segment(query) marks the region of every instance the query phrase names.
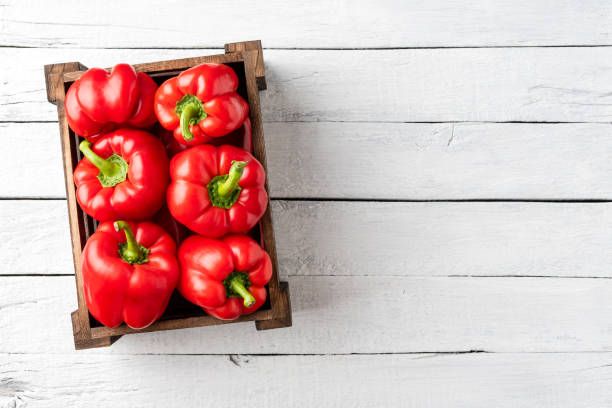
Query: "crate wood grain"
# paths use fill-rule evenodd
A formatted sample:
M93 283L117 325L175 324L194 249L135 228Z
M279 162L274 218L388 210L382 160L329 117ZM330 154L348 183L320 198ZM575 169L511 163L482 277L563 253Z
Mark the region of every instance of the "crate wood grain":
M57 106L60 131L75 274L77 290L78 310L71 312L75 349L109 346L121 336L127 334L251 321L255 321L257 330L264 330L291 326L292 322L288 283L279 281L277 255L271 214L269 205L259 224L259 233L264 245L272 260L273 274L268 286L269 299L263 307L252 314L243 316L233 321L222 321L207 315L198 307L189 304L175 292L162 318L145 329L135 330L124 324L115 328L104 327L94 320L89 313L85 301L80 263L81 253L87 240L97 227L97 222L83 212L77 204L75 187L73 181L73 170L82 156L78 148L79 137L69 128L65 114L64 99L68 87L88 69L78 62L45 65L44 69L48 100ZM267 171L261 112L258 91L266 88L262 49L260 40L225 44L225 54L180 59L133 65L136 71L146 73L159 82L176 75L186 69L202 63L225 63L235 68L240 79L243 95L250 105L250 116L252 125L253 153ZM270 191L266 180L266 191Z

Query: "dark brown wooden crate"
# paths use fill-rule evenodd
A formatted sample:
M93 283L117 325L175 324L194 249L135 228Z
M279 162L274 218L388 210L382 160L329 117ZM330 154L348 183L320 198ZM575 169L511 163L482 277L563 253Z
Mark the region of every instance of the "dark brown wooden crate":
M273 274L268 286L268 300L258 311L231 321L222 321L205 314L202 309L186 301L175 292L164 315L156 322L142 330L132 329L124 324L116 328L110 328L100 325L89 313L85 302L80 264L81 253L87 240L97 227L97 222L82 211L78 205L73 180L73 170L82 156L78 148L80 139L68 126L64 106L65 95L70 85L84 73L87 68L78 62L45 65L44 69L48 100L57 105L66 187L69 218L77 292L78 309L71 314L75 348L80 349L109 346L121 336L127 334L242 322L255 321L258 330L288 327L292 324L288 283L279 281L277 257L270 205L253 233L260 236L264 246L271 258L273 266ZM189 58L133 65L136 71L146 73L159 83L193 66L207 62L223 63L233 67L240 79L239 93L249 102L254 155L267 170L261 111L258 90L266 88L262 49L260 40L225 44L225 54Z

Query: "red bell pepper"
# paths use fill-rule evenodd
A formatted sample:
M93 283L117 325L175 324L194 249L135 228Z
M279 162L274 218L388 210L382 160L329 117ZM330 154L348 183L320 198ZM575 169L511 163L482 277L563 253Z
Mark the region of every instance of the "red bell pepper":
M208 143L212 145L219 146L225 144L241 147L249 152L252 152L252 131L250 118L247 117L242 126L237 129L226 136L222 138L217 138L211 139ZM167 153L170 158L181 152L191 147L180 143L174 138L173 133L160 126L155 128L155 133L162 141L166 148Z
M173 217L193 231L208 237L218 237L231 233L243 233L254 227L267 208L268 198L265 188L265 173L261 164L248 152L240 148L228 145L216 147L207 144L193 147L177 155L171 160L170 167L171 182L167 191L167 205Z
M251 153L252 153L252 133L251 122L248 116L243 123L242 126L237 129L226 136L222 138L215 138L211 139L208 143L214 146L219 146L227 144L239 147Z
M172 131L177 141L183 144L192 146L204 143L212 138L224 136L240 127L247 117L249 109L248 103L236 93L238 85L238 78L233 69L226 65L220 64L201 64L185 71L176 77L170 78L161 85L156 92L155 97L154 109L160 124L165 128Z
M133 221L102 222L96 232L89 238L82 254L82 271L85 299L89 310L93 317L106 326L115 327L124 322L132 328L139 329L149 326L162 315L177 284L180 273L176 255L176 245L170 236L160 227L150 222L134 223Z
M147 128L153 125L156 119L153 107L154 98L157 85L152 78L143 73L136 73L129 64L117 64L110 73L100 68L91 68L72 84L67 93L65 100L65 109L69 125L75 133L93 142L103 134L121 127Z
M230 235L219 240L200 236L192 236L186 239L180 247L178 253L181 275L179 280L178 289L186 299L201 307L209 314L217 318L225 320L232 320L242 315L254 312L265 302L267 295L265 286L269 281L272 275L272 266L270 258L266 251L252 239L245 235Z
M81 142L80 149L85 156L74 169L74 181L77 187L76 197L83 211L99 221L110 221L120 219L146 219L158 211L164 202L165 191L169 181L168 168L168 160L164 147L159 139L146 131L131 129L120 129L104 136L93 145L88 141Z

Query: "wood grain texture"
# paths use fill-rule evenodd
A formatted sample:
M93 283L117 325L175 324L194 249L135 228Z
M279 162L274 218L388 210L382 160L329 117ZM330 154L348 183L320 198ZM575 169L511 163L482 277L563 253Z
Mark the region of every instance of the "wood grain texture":
M608 203L451 203L392 203L272 201L272 207L282 281L288 276L453 276L516 276L611 277L612 254L609 248L612 241L612 204ZM69 274L73 272L70 250L66 205L64 201L5 201L0 201L0 240L3 244L3 263L0 274Z
M370 122L511 121L562 122L612 122L612 93L608 84L612 83L612 47L581 48L510 48L390 50L265 50L267 90L261 94L263 121L347 121ZM120 61L134 63L210 54L210 50L121 50L0 48L0 70L5 77L0 90L0 121L52 121L57 116L46 100L41 66L52 61L68 61L77 59L87 66L107 66Z
M114 407L142 407L195 406L252 407L275 406L279 400L290 407L405 407L430 407L483 408L528 406L566 408L589 408L610 406L612 399L610 392L612 353L572 354L462 354L456 355L434 354L372 356L269 356L247 355L210 356L96 356L83 354L34 356L28 355L0 355L0 406L57 407L84 407L110 403ZM172 384L172 392L167 392L168 384Z
M0 201L0 406L265 406L561 407L611 407L610 387L612 287L609 270L612 217L609 203L412 203L272 201L281 274L290 277L294 327L257 333L250 323L128 336L107 349L73 352L70 313L76 306L73 276L39 276L72 271L65 201ZM183 4L157 1L114 2L3 1L0 8L0 135L5 140L0 159L9 168L0 186L0 198L63 198L57 123L55 111L47 102L41 67L48 63L79 60L90 66L108 66L121 61L134 63L221 53L223 43L261 37L266 48L267 87L262 97L272 197L415 200L517 199L522 200L612 199L610 180L612 103L612 5L598 0L549 2L543 1L434 0L426 2L342 0L301 3L236 1ZM460 123L464 122L600 122L579 124ZM483 349L492 353L444 354Z
M612 199L612 126L605 124L444 123L438 124L287 122L289 123L264 123L269 172L268 176L272 198L337 198L426 200L443 199ZM18 165L10 165L5 171L6 176L0 186L0 197L13 198L35 197L48 198L65 198L57 123L0 123L0 138L11 141L0 152L0 161L8 164L28 150L29 159L37 164L37 178Z
M252 41L247 41L231 43L226 43L224 46L225 53L243 52L244 57L252 59L251 63L255 68L255 73L257 84L259 90L265 90L267 86L265 76L265 70L261 40L250 40ZM247 52L252 51L254 52Z
M124 336L108 349L98 352L110 354L232 354L301 354L447 352L478 350L494 352L548 352L611 351L612 327L609 323L612 312L612 281L608 279L493 278L432 278L361 276L294 276L289 278L293 315L293 327L277 330L255 331L251 322ZM2 335L0 353L70 353L73 347L70 313L76 306L74 277L2 277L0 288L0 331Z
M119 2L91 1L86 8L76 0L62 2L41 0L26 2L4 1L1 17L0 45L28 47L96 47L103 48L218 47L226 42L260 37L266 47L283 48L305 47L310 48L494 46L563 45L611 45L612 8L608 2L594 0L556 3L524 0L492 3L486 0L439 0L424 2L349 0L326 1L322 0L295 3L275 0L259 4L247 1L192 3L186 13L184 3L173 1L148 1Z

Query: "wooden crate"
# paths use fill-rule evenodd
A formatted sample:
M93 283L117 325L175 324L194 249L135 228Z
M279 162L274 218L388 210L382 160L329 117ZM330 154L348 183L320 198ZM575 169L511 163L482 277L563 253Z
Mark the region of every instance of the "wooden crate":
M279 281L276 249L270 205L253 233L258 236L272 259L273 274L268 286L268 300L258 311L229 322L220 320L207 315L202 309L188 302L175 291L163 316L157 321L145 329L135 330L124 324L115 328L104 327L89 314L84 297L83 282L80 266L81 253L89 236L95 232L98 223L82 211L77 203L73 178L73 170L82 156L78 148L80 139L68 126L64 106L65 94L72 83L82 75L87 68L78 62L45 65L44 69L48 100L57 106L63 157L64 168L78 302L78 310L71 312L75 349L109 346L120 337L128 334L251 321L255 321L256 330L262 330L292 326L291 311L288 283ZM225 44L225 54L198 57L133 65L136 71L147 73L159 84L186 69L202 63L223 63L232 67L238 75L240 82L238 92L249 102L252 127L253 153L267 171L261 112L258 91L266 88L262 49L260 40Z

